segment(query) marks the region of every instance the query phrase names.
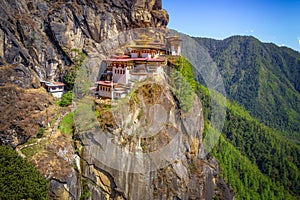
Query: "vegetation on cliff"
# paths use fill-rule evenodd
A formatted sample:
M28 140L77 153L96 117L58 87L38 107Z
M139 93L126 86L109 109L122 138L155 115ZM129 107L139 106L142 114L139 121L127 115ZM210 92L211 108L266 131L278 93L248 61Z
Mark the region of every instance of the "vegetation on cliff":
M187 112L192 108L195 92L197 82L196 82L194 78L192 65L183 57L178 57L175 61L173 57L169 58L168 63L171 67L175 69L172 74L168 75L171 79L171 85L173 86L172 93L173 91L175 97L179 100L179 105L182 110L186 112Z
M67 85L66 85L69 90L72 90L74 86L78 72L83 65L86 58L86 54L77 49L72 49L71 52L72 52L76 55L74 55L73 63L72 67L69 68L66 75L65 74L64 81L65 81Z
M59 106L66 107L64 106L68 106L72 104L73 96L74 96L73 91L69 91L64 94L62 96L61 100L58 102Z
M30 163L18 155L16 151L9 147L1 146L0 147L0 199L48 199L48 193L49 185L47 181L43 177Z
M72 137L74 132L74 126L73 122L74 124L73 114L74 116L73 112L71 112L67 114L62 120L59 125L59 129L62 133L67 135L68 136Z

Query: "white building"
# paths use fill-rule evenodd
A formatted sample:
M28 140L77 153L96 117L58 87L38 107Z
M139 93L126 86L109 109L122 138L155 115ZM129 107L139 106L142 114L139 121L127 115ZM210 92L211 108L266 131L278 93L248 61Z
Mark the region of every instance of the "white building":
M52 94L53 96L57 98L61 98L64 92L64 88L65 84L61 82L53 82L41 81L42 86L44 86L48 92Z
M95 94L105 98L122 98L126 96L133 84L137 81L142 81L150 77L156 76L162 73L163 69L162 67L165 62L165 60L159 57L167 54L166 46L163 44L156 41L151 40L145 36L142 36L142 39L136 40L134 44L129 47L130 51L130 55L123 55L115 56L111 58L106 60L107 66L107 71L112 72L112 76L109 81L107 78L106 71L103 75L100 81L96 82L97 86ZM167 40L173 44L174 54L180 54L180 44L177 44L178 41L182 41L177 38L173 38L173 40Z
M115 83L111 81L100 81L96 82L97 85L96 89L96 93L95 94L105 98L114 98L113 93L114 87L116 87L117 83Z

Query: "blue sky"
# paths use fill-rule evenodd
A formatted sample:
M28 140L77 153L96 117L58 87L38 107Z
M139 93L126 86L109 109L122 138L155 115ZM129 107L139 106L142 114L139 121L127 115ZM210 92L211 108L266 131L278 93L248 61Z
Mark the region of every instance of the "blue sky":
M163 4L163 8L167 10L170 16L169 26L167 27L187 34L191 36L206 37L217 39L224 39L233 35L251 35L263 42L271 42L280 46L283 45L294 49L300 52L300 0L226 0L162 0Z

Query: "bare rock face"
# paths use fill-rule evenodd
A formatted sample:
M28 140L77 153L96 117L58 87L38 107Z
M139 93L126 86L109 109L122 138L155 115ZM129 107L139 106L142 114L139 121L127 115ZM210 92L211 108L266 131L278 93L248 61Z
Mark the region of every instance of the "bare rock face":
M31 71L32 75L44 80L50 80L59 79L64 75L64 71L69 68L73 60L72 49L77 49L81 51L88 48L89 45L92 49L95 44L123 31L135 28L148 27L158 27L165 28L168 22L168 15L166 11L162 9L161 1L150 0L136 1L127 0L123 1L119 0L109 1L104 0L100 1L83 0L63 1L40 1L36 0L28 1L9 1L3 0L0 5L0 65L21 63Z
M80 195L80 183L79 178L75 169L74 168L74 149L72 144L70 140L64 135L57 135L52 136L44 145L44 150L38 153L31 158L31 162L50 182L50 186L49 197L52 199L77 199Z
M189 112L179 108L177 100L173 95L166 83L167 76L162 82L156 83L146 81L134 89L130 96L110 107L101 101L96 104L95 109L99 111L100 125L95 124L90 127L92 121L92 116L87 114L77 116L78 124L77 130L83 146L81 156L84 161L81 170L88 183L92 199L213 199L220 191L218 182L220 182L218 165L216 160L208 155L201 159L198 151L204 151L202 144L202 134L204 126L202 111L202 106L196 94ZM81 105L86 100L78 101L79 109ZM230 191L227 187L224 191Z

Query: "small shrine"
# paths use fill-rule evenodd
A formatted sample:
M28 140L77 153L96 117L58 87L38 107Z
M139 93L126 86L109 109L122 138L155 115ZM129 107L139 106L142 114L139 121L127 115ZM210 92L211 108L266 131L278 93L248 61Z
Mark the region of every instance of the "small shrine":
M42 86L47 90L47 92L51 93L54 97L59 98L61 98L64 93L64 88L65 84L61 82L54 82L40 81Z
M99 81L95 83L97 84L96 88L96 93L94 94L101 96L101 97L110 98L110 99L114 98L113 94L112 90L113 91L117 84L118 83L115 83L111 81Z

